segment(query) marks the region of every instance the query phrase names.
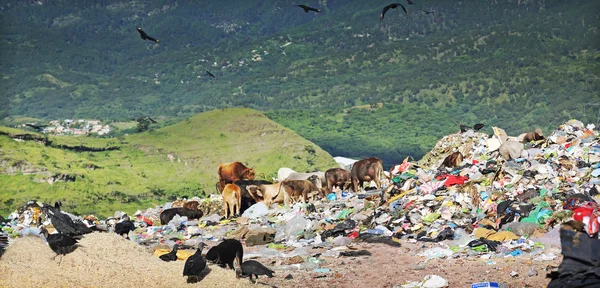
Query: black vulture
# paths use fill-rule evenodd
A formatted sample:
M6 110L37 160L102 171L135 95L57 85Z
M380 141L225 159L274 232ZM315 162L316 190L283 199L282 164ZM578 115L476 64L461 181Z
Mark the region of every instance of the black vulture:
M129 231L134 231L136 228L133 222L132 222L127 214L124 214L121 219L121 222L117 223L115 226L115 233L122 236L125 235L128 240L130 239L128 235Z
M242 273L241 268L243 257L243 247L240 241L233 239L227 239L217 245L213 247L208 251L206 255L206 259L222 267L226 265L231 269L236 269L236 277L240 277ZM237 263L238 268L234 268L234 259Z
M407 0L407 2L410 6L411 5L415 3L410 0Z
M485 125L480 123L476 124L473 127L474 131L478 131L484 127L485 127Z
M204 242L200 242L197 250L195 254L189 257L186 261L183 272L183 276L188 276L187 283L196 283L200 280L199 278L202 272L206 267L206 259L202 255L202 251L205 246Z
M142 39L144 40L148 40L152 41L156 43L159 43L159 40L153 38L149 36L139 27L137 27L137 31L139 32Z
M405 8L402 4L398 3L392 3L392 4L385 6L382 11L380 18L380 22L383 21L384 17L386 13L389 9L396 9L399 5L404 11L406 15L407 13L407 12Z
M244 262L241 264L242 275L247 276L248 276L251 282L254 283L257 281L253 279L253 275L256 278L261 275L265 275L270 278L274 277L273 276L274 271L271 270L263 265L259 262L254 260L248 260Z
M209 75L211 77L216 79L216 76L210 72L206 70L207 75Z
M158 257L162 260L166 262L175 261L178 259L177 254L178 248L178 244L175 244L173 247L172 251L169 252Z
M43 203L38 203L44 213L47 215L55 229L60 233L72 237L79 238L83 234L78 228L73 221L69 215L65 214L60 211L61 201L56 201L54 207Z
M513 200L505 200L497 205L497 215L500 216L505 214L507 209L508 209L513 202L516 202Z
M467 125L461 125L463 124L459 125L460 129L460 132L463 133L467 131L472 129L471 127Z
M434 11L429 11L421 9L421 11L422 11L427 14L436 14L436 12Z
M79 247L78 240L72 237L62 234L49 234L47 229L42 226L40 234L43 234L47 241L51 249L57 254L55 257L59 255L65 255L73 251Z
M295 5L304 9L305 13L308 13L309 11L322 12L318 9L314 8L304 5Z

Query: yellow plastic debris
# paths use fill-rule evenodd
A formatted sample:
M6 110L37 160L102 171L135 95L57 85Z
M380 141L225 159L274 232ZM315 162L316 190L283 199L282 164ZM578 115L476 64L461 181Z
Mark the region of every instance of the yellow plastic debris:
M194 254L195 252L194 253L183 250L178 250L177 253L178 260L185 260ZM159 257L172 251L168 249L158 249L154 251L154 256Z

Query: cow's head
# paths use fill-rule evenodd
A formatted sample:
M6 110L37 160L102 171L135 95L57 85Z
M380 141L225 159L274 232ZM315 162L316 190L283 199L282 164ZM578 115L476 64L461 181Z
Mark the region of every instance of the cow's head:
M252 198L257 202L265 201L264 200L264 196L259 186L255 185L250 185L246 186L246 189Z
M242 179L254 180L256 175L255 176L255 172L254 168L248 168L245 172L243 176L242 175Z

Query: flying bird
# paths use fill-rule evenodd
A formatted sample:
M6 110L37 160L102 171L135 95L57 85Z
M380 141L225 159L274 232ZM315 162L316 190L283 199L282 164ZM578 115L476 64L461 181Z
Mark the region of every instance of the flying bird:
M434 11L427 11L422 9L420 10L427 14L436 14L436 12Z
M204 269L206 268L206 259L202 255L202 251L206 245L202 242L198 243L198 248L195 254L189 257L186 261L183 272L183 276L188 276L187 283L196 283L200 280L199 277Z
M385 6L382 11L380 18L380 22L383 21L384 17L386 13L389 9L395 9L399 6L402 8L406 15L407 15L407 12L405 8L402 4L398 3L392 3L392 4ZM409 4L411 4L410 2Z
M148 40L152 41L156 43L159 43L159 40L153 38L149 36L139 27L137 27L137 31L139 32L142 39L144 40Z
M216 79L216 76L210 72L206 70L206 73L211 77Z
M69 215L65 214L60 211L60 208L62 204L60 201L56 201L54 206L49 205L42 203L38 203L42 210L48 217L50 221L57 231L61 234L71 237L80 239L83 233L88 231L80 231L79 227L76 225Z
M25 125L29 127L33 128L37 130L42 130L49 125L37 125L26 123Z
M172 261L176 261L178 259L177 255L178 247L180 245L176 244L173 247L172 251L169 252L169 253L159 256L160 259L166 262Z
M411 5L415 3L410 0L407 0L407 2L410 6Z
M247 276L249 277L251 282L255 284L257 277L261 275L265 275L270 278L274 277L273 276L274 271L271 270L259 262L254 260L248 260L244 262L243 262L241 266L242 271L242 275ZM256 279L253 279L253 275L256 278Z
M308 13L310 11L321 12L321 10L315 8L309 7L305 5L295 5L304 9L305 13Z

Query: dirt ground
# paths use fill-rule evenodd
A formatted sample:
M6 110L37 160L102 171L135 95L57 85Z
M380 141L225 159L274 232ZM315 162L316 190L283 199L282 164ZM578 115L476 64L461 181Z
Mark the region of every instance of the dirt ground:
M552 261L533 261L529 257L481 259L475 257L450 259L435 259L425 262L423 257L416 255L424 244L402 242L402 247L393 247L383 244L358 243L357 248L370 251L372 256L334 258L330 257L320 257L327 262L321 264L321 268L329 268L331 273L320 273L302 270L281 270L278 265L281 259L256 259L276 271L275 278L260 277L258 285L252 285L248 280L235 278L235 273L231 270L225 270L213 265L209 265L209 272L199 284L187 284L182 274L184 261L164 262L153 256L151 251L114 234L93 233L85 236L80 242L82 247L70 254L52 260L54 253L40 237L26 237L15 240L0 260L0 287L90 287L206 287L320 287L392 287L414 281L422 281L426 275L438 275L449 281L449 287L468 287L475 282L492 281L508 284L512 287L545 287L549 281L545 276L547 266L557 266L561 261L560 257ZM537 272L537 276L529 277L528 273L532 265ZM263 247L245 247L248 253ZM511 271L516 271L518 276L510 277ZM496 264L488 265L489 260L495 260ZM291 280L284 279L289 274L293 276Z

